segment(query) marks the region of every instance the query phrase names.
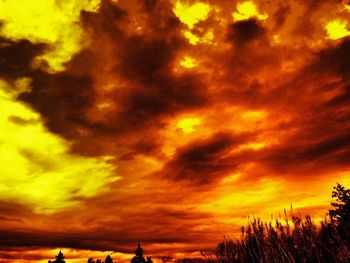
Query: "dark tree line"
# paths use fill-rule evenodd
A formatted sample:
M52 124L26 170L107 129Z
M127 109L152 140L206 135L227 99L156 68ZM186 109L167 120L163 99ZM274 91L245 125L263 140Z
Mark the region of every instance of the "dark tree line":
M93 258L89 258L87 262L90 263L113 263L113 261L110 255L107 255L106 259L104 260L106 261L103 261L99 259L94 260Z
M146 259L143 254L143 250L141 246L140 242L138 242L138 246L136 250L135 251L135 256L132 258L131 263L151 263L153 262L150 256ZM113 260L111 256L109 255L108 254L104 261L100 259L98 259L94 260L93 258L89 258L87 262L88 263L113 263ZM49 263L65 263L64 256L62 252L60 250L55 260L51 261L50 259L48 262Z
M98 259L94 260L93 258L89 258L87 262L90 263L113 263L113 260L111 256L109 255L108 254L104 261L100 260L102 259ZM62 252L60 250L55 260L51 261L50 259L48 262L49 263L65 263L65 258ZM116 263L115 261L114 263Z

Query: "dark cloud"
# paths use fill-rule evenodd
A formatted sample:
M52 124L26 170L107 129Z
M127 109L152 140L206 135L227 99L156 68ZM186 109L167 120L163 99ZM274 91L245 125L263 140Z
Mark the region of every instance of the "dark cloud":
M319 134L324 138L320 139L317 135L309 134L306 130L306 135L303 139L303 135L299 134L292 136L282 144L271 147L254 156L254 159L269 168L280 173L293 174L298 171L301 176L315 177L321 173L329 170L343 167L349 160L349 151L348 149L350 144L349 137L349 133L344 133L335 135L323 132ZM314 125L311 129L317 129ZM296 138L298 138L299 142L296 142Z
M247 44L255 40L260 38L264 35L266 31L263 26L262 27L258 21L254 19L249 19L251 20L246 20L240 21L235 23L230 26L228 36L229 40L232 40L235 44L239 46Z
M19 260L29 260L38 261L43 260L43 258L39 253L35 255L22 255L21 250L15 250L11 248L12 251L5 250L3 251L0 250L0 258L1 258L0 262L3 263L7 263ZM28 246L26 249L30 249ZM16 253L11 253L11 252L15 252ZM46 261L46 258L45 259Z
M136 141L130 148L131 149L121 157L120 160L129 160L133 159L136 155L140 154L152 156L157 156L162 144L161 145L160 139L155 136L150 135L150 136L145 135L144 137Z
M32 69L31 65L35 57L43 53L47 49L47 45L43 44L34 44L27 40L14 41L0 37L0 77L7 79L14 79L19 77L28 76Z
M326 159L323 161L328 162L332 162L335 164L342 165L346 163L346 162L350 160L349 153L350 139L350 133L348 133L336 136L337 137L329 138L317 144L309 146L309 147L300 153L299 157L303 161L313 160L311 161L321 160Z
M2 247L39 247L44 248L67 247L76 249L109 250L127 253L132 253L134 245L140 240L147 244L198 243L197 235L202 235L203 230L194 230L199 222L209 222L213 220L212 216L207 213L200 213L189 210L188 211L168 208L149 208L141 214L134 210L123 214L129 221L128 225L120 224L114 220L107 220L103 216L99 217L95 214L93 218L87 220L85 224L91 226L84 230L71 228L68 230L62 225L58 231L46 231L38 230L34 232L26 230L15 230L11 231L5 230L0 230L0 251ZM90 221L98 221L100 225L93 227ZM156 249L152 252L162 251L165 248ZM177 225L176 229L170 226ZM192 229L191 233L187 232Z
M177 78L164 78L158 79L156 84L151 84L148 86L143 86L143 88L134 90L127 95L122 103L123 109L119 115L116 124L123 124L116 128L118 131L128 131L143 128L146 123L152 122L158 118L170 114L180 113L181 111L193 109L206 105L207 99L203 95L204 84L191 75Z
M175 157L168 163L165 166L159 173L166 178L173 180L180 181L190 182L191 184L195 183L196 186L205 186L210 183L221 178L229 172L234 170L240 163L226 156L229 155L229 151L248 140L248 138L252 138L251 134L232 135L221 133L219 133L214 135L209 139L197 141L185 146L177 151Z
M23 223L24 222L20 219L16 218L12 218L1 216L0 217L0 221L4 221L15 222Z
M19 95L19 99L29 103L37 111L41 113L49 129L53 132L61 134L68 138L77 135L77 128L82 127L86 124L85 113L88 108L93 104L95 94L93 87L93 80L90 75L84 74L75 75L66 72L51 74L39 70L32 73L32 91Z
M156 33L147 37L134 35L129 36L123 26L130 18L130 14L109 1L102 1L100 12L96 14L87 12L82 13L83 26L92 34L93 43L91 47L75 55L70 62L66 63L66 70L59 73L51 74L38 70L31 74L33 88L31 92L21 95L20 99L30 104L34 109L42 114L50 131L60 134L69 139L79 142L80 136L79 130L84 129L95 135L100 135L104 134L116 137L123 135L137 132L146 127L161 125L161 118L165 116L194 108L202 107L208 103L205 94L206 86L197 74L189 74L176 76L171 72L177 52L185 45L183 38L179 36L178 22L171 10L171 6L157 3L145 3L149 18L147 21L154 23L154 18L158 14L165 22L148 26ZM116 106L117 110L108 112L108 121L92 120L87 115L87 111L95 107L96 99L99 93L99 87L95 87L96 79L100 78L101 70L103 66L113 68L107 77L111 83L124 82L122 87L112 91L107 95ZM111 54L105 57L95 47L106 45L110 48Z
M126 10L122 10L115 2L108 0L102 0L100 4L99 11L98 13L93 12L81 11L81 22L86 30L93 35L106 36L110 37L115 40L120 38L121 34L121 30L118 25L118 22L127 16L128 14Z
M325 106L330 107L340 106L344 106L348 105L348 103L350 99L350 86L346 86L342 89L342 93L341 94L336 96L326 103L325 102Z
M350 66L348 62L350 59L350 39L346 38L338 45L321 50L318 54L318 59L315 64L311 68L311 70L316 70L320 72L329 72L329 71L337 73L345 79L349 79Z
M290 5L286 5L279 8L274 12L273 17L275 21L275 28L277 29L283 27L284 24L287 18L287 16L291 14L291 9Z
M170 66L175 54L179 48L181 43L180 39L173 38L169 41L162 39L153 39L149 41L144 39L143 37L132 37L125 40L125 44L121 47L120 56L120 64L118 68L122 75L128 79L138 81L143 84L150 85L157 85L158 83L163 81L163 78L169 78L168 74L171 69Z
M4 201L0 201L0 210L4 216L5 215L9 218L16 218L21 220L25 218L30 218L30 217L32 214L32 210L31 208L27 206L22 204L18 204L17 202Z

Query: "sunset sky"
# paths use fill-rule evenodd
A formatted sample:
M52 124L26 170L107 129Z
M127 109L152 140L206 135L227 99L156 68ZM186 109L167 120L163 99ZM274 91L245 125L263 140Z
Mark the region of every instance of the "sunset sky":
M235 237L240 236L240 227L248 222L247 217L254 215L267 220L293 205L294 211L321 219L329 207L332 187L338 182L350 187L350 3L339 0L271 0L267 1L205 0L0 0L0 262L47 262L61 247L69 262L85 262L88 257L106 257L107 251L119 262L129 262L138 240L142 242L146 254L154 257L170 256L176 259L201 256L199 250L213 248L224 236Z

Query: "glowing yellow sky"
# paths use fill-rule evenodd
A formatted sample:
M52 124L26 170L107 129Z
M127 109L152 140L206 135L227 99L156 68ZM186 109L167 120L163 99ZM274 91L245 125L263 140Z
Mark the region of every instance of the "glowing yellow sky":
M179 19L182 23L186 24L191 30L195 24L206 19L210 13L211 9L209 5L204 3L198 2L191 4L187 4L181 1L177 1L173 10L175 14Z
M255 3L251 1L244 1L246 2L241 2L237 4L237 12L233 13L232 15L235 21L245 20L256 17L256 18L261 19L266 19L268 16L264 14L260 14Z
M63 64L71 59L72 55L80 50L80 48L86 44L83 38L83 32L79 24L79 17L82 10L92 11L97 9L99 4L99 0L68 1L64 0L59 2L54 0L36 1L18 0L20 1L0 1L0 17L4 24L1 30L1 35L5 37L17 40L25 38L35 43L48 43L51 50L44 55L37 58L39 66L43 61L47 62L49 71L58 71L63 70Z
M30 89L30 81L26 79L20 79L15 82L15 87L10 87L4 81L0 82L0 127L1 137L0 160L2 165L0 195L3 200L20 202L33 207L38 212L49 213L78 204L75 198L83 198L92 196L103 189L107 183L117 180L117 177L109 177L114 168L107 160L111 157L105 156L94 158L86 158L73 155L69 153L69 143L58 136L51 133L46 129L40 115L21 102L16 101L16 92L8 92L13 89L21 91Z
M329 38L335 40L350 35L350 31L347 28L347 23L344 21L337 20L333 20L333 21L328 22L326 26L325 27L326 30Z

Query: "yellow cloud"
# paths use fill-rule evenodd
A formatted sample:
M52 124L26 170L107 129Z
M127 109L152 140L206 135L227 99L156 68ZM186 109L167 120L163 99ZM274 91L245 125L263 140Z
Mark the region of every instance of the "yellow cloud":
M184 56L184 58L180 61L180 65L185 68L193 68L198 66L198 62L193 58L189 56Z
M246 111L242 114L242 118L243 120L252 121L256 121L263 120L266 116L266 112L262 110L260 111Z
M345 9L346 11L350 12L350 4L346 4Z
M232 174L226 177L222 180L222 183L232 183L239 179L242 175L241 173L235 173L233 174Z
M184 37L188 39L189 43L193 45L202 44L212 44L213 38L214 40L214 35L212 31L207 31L203 36L199 36L195 34L194 34L190 31L186 30L185 32L184 30Z
M199 209L208 212L215 214L222 214L230 212L235 210L239 211L243 207L251 206L258 207L272 199L273 199L274 194L278 191L278 187L281 183L268 178L262 178L252 187L248 189L244 189L242 188L238 191L233 191L231 186L229 189L219 189L222 191L229 191L224 193L220 192L218 196L213 198L213 200L199 206ZM233 181L238 179L241 175L233 175L234 177L228 177L224 179L224 183L230 182L232 178Z
M177 1L173 9L174 14L178 17L180 21L188 26L189 30L184 30L183 33L184 37L188 40L190 44L195 45L199 43L211 44L214 37L212 30L208 30L204 35L200 36L190 31L193 29L194 25L201 21L203 21L207 19L212 9L210 5L204 3L198 2L191 5L189 4L185 4L181 1Z
M237 4L237 12L234 12L232 15L235 21L247 20L248 19L254 17L258 18L259 20L263 20L267 18L268 17L266 14L262 14L258 11L257 7L254 2L248 1L240 3Z
M0 182L0 196L2 200L19 202L33 207L36 212L48 213L77 204L79 198L92 196L98 193L106 184L120 178L111 176L113 167L109 162L110 157L106 156L98 158L87 158L69 153L69 144L61 138L47 131L39 114L35 112L24 104L15 100L17 93L7 91L11 89L5 81L0 81L0 146L0 161L1 165ZM29 79L20 79L11 90L23 90Z
M173 9L174 14L178 17L181 22L185 24L191 29L192 29L195 24L208 18L211 9L210 5L203 3L198 2L192 5L184 4L180 1L177 1L174 8Z
M347 23L344 21L337 20L333 20L333 21L328 22L326 26L325 27L326 30L329 38L333 40L339 39L344 37L350 35L350 31L347 28Z
M191 133L195 131L195 129L194 127L201 124L202 123L201 119L197 118L184 118L180 120L179 120L177 124L177 128L179 128L185 133Z
M34 0L30 1L26 0L9 0L7 1L0 1L0 19L3 23L0 33L1 36L15 40L23 39L24 38L34 43L47 43L52 46L51 50L39 58L37 62L40 64L42 60L48 63L50 72L60 71L64 69L63 64L71 59L72 55L80 50L81 46L84 45L83 40L83 32L79 24L79 18L81 10L94 11L98 8L99 0L84 0L80 1L68 0L61 1L51 0Z

